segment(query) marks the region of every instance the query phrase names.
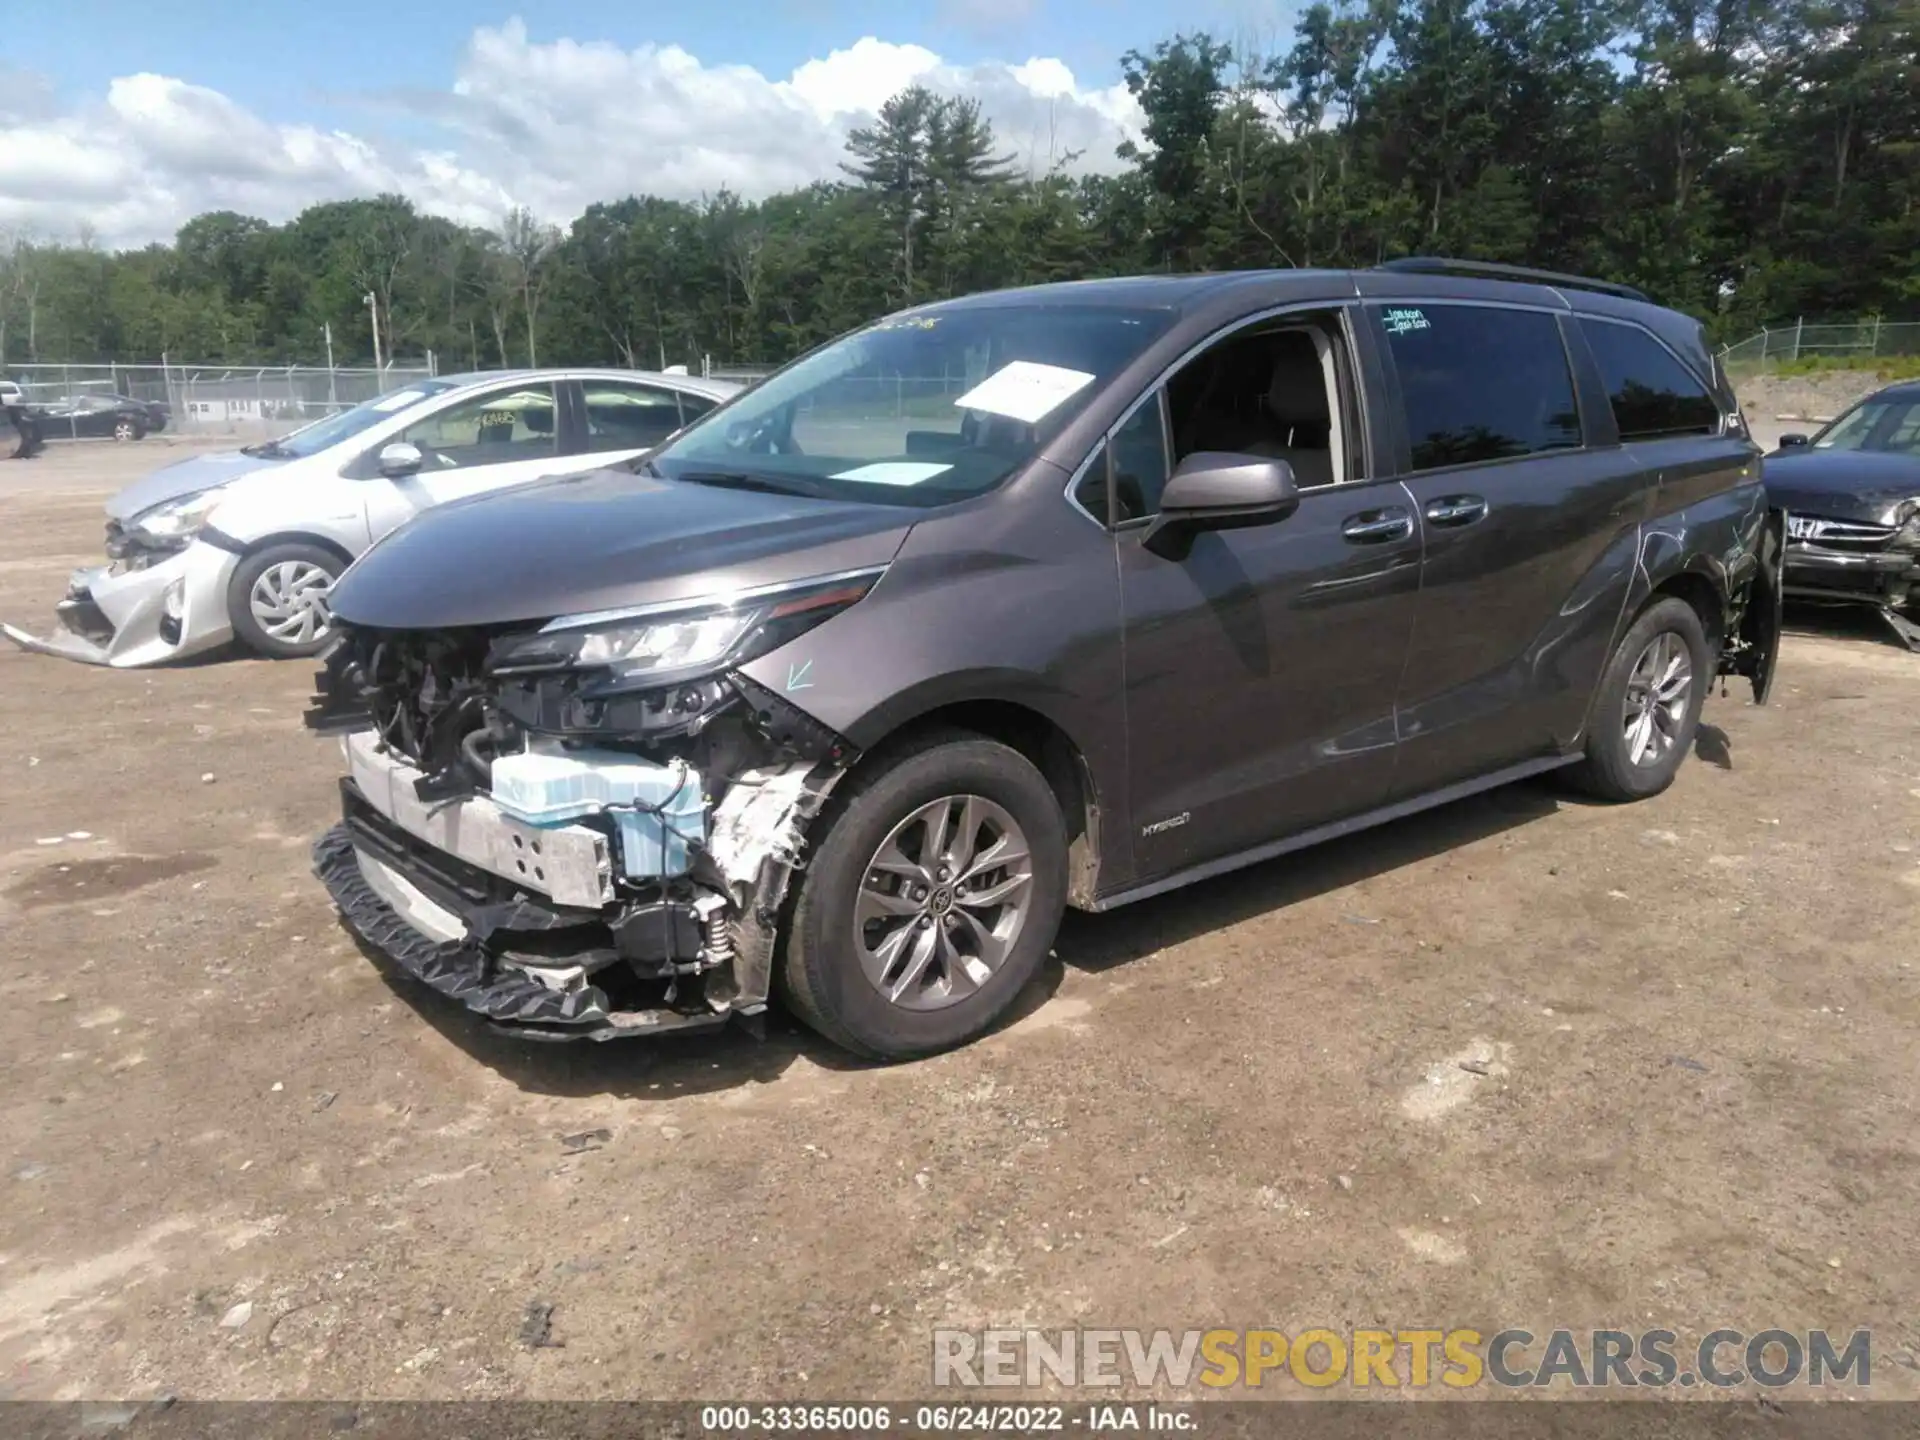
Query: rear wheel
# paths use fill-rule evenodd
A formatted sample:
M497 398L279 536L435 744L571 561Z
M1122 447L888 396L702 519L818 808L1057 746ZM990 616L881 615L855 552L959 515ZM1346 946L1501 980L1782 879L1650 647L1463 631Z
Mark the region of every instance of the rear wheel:
M1064 907L1067 840L1057 801L1041 774L1018 752L983 737L947 730L890 756L876 757L828 812L790 917L782 973L786 1001L801 1019L828 1039L869 1058L900 1059L933 1053L974 1039L1003 1016L1039 968L1053 941Z
M230 582L228 600L232 627L242 643L268 658L295 658L315 655L332 640L328 602L332 586L347 566L337 555L318 545L296 542L270 546L244 559Z
M1643 799L1667 789L1691 746L1713 670L1713 658L1698 613L1683 600L1668 596L1648 608L1630 628L1608 664L1595 696L1585 758L1570 775L1577 785L1600 798L1619 801Z

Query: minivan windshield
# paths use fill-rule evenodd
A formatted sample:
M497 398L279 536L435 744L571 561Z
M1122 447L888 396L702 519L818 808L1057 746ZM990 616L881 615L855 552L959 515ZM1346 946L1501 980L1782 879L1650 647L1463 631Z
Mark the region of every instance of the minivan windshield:
M323 417L279 438L244 447L243 453L270 459L299 459L320 453L430 398L455 388L454 382L432 379L420 379L334 414Z
M798 360L700 422L651 458L646 469L669 479L831 498L927 507L987 492L1025 465L1110 380L1165 330L1173 317L1167 310L1009 300L1005 303L936 305L886 318Z
M1820 449L1859 450L1920 455L1920 398L1870 398L1843 414L1814 437L1812 445Z

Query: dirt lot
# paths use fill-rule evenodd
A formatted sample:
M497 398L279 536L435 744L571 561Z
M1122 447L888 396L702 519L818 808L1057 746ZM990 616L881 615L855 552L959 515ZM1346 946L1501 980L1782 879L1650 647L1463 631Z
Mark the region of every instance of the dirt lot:
M791 1028L659 1047L527 1048L491 1038L434 998L389 986L343 935L308 867L308 843L333 815L336 752L300 728L310 666L234 660L155 673L111 673L0 650L0 1397L926 1396L932 1326L1444 1325L1874 1330L1874 1393L1918 1396L1919 1181L1920 664L1867 627L1791 639L1773 707L1713 699L1698 756L1668 796L1630 809L1574 804L1548 785L1521 785L1103 918L1072 917L1020 1020L967 1051L899 1069L861 1068ZM0 465L0 617L46 624L68 568L96 555L103 495L162 456L152 445L70 447L31 465ZM532 1304L552 1305L550 1344L524 1343Z

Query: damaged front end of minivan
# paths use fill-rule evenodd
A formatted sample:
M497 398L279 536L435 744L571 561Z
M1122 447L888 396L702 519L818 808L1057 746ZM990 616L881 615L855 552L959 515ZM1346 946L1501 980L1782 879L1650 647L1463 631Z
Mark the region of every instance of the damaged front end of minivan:
M343 819L315 844L315 867L351 931L403 972L525 1038L597 1040L713 1028L741 1018L757 1029L767 1004L782 904L804 859L808 825L857 756L853 746L738 668L862 599L885 568L879 566L701 603L569 617L540 626L398 631L342 623L306 718L310 729L341 735Z

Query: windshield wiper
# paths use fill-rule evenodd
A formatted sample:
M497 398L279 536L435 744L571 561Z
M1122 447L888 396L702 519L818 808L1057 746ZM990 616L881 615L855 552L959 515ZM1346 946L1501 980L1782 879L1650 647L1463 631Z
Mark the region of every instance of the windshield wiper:
M833 498L832 493L823 487L795 477L773 477L737 472L683 472L670 478L684 483L814 498Z
M292 458L292 452L287 451L277 440L270 439L257 444L241 447L240 453L256 458Z

